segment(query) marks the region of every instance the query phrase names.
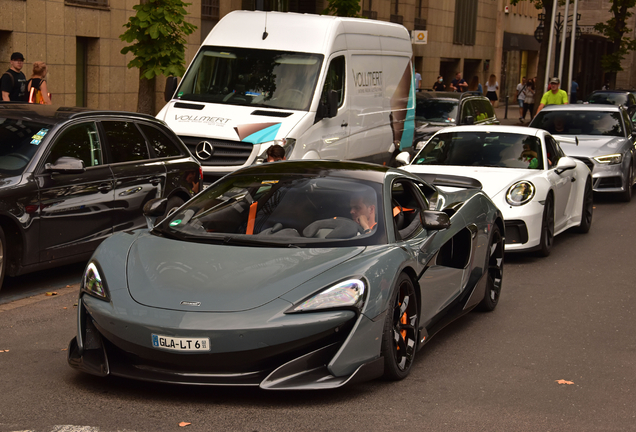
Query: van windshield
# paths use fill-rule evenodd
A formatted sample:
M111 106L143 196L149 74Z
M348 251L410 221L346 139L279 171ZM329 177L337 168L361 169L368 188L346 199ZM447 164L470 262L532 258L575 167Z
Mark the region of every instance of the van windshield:
M203 47L197 55L178 90L177 99L233 105L251 106L308 111L317 82L324 55L303 53L243 48Z

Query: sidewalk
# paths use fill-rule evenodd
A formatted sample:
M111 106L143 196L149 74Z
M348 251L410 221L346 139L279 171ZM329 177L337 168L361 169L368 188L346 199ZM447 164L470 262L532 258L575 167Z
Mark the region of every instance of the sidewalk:
M530 121L529 113L526 113L526 118L523 124L519 120L519 108L516 100L509 100L508 104L507 115L506 119L506 113L505 98L499 101L500 102L499 106L495 109L495 113L500 122L501 125L506 125L527 126Z

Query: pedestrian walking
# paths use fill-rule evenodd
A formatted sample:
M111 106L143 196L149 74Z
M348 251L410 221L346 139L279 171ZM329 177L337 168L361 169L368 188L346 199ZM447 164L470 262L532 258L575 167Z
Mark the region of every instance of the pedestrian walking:
M468 85L464 79L463 80L461 72L457 72L456 75L455 79L451 81L450 87L451 91L459 92L463 92L467 89Z
M494 74L491 74L486 84L486 96L490 101L492 105L496 107L496 103L498 100L497 92L498 88L498 83Z
M483 90L481 85L479 82L479 78L478 76L474 76L471 81L468 87L468 91L473 91L478 92L483 95Z
M571 85L570 99L570 103L574 104L577 103L577 93L579 85L573 78Z
M530 112L530 121L532 121L533 117L534 104L535 92L535 84L533 79L529 79L526 84L524 91L524 98L523 113L522 118L525 119L526 112Z
M527 81L525 75L522 79L522 82L518 84L516 88L517 92L517 97L519 109L520 118L519 119L522 124L525 119L524 109L525 91L527 85Z
M443 78L440 74L440 76L438 76L437 80L433 85L433 90L436 91L443 91L446 89L446 85L444 84L443 83Z
M47 70L47 65L41 61L36 61L33 65L32 77L27 82L27 90L29 95L28 99L29 103L48 104L52 104L46 80Z
M540 104L537 110L537 114L547 105L555 105L568 104L568 97L567 93L563 90L559 88L560 82L559 78L554 77L550 79L549 86L550 84L550 89L542 96Z
M13 52L10 58L10 67L2 76L0 82L2 101L27 101L27 83L26 76L21 71L25 60L23 55L19 52Z
M421 82L422 78L420 73L415 70L415 87L416 91L420 91Z

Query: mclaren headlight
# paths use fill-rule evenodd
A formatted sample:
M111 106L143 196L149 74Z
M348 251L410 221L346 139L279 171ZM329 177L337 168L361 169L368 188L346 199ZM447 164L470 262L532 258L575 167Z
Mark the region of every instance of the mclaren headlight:
M272 141L266 142L260 144L261 148L261 154L255 159L254 164L259 164L267 162L267 150L273 145L279 145L284 148L285 154L285 159L289 159L295 145L296 140L292 138L284 138L282 139L277 139Z
M360 310L364 302L366 287L364 282L359 279L349 279L336 284L326 289L304 301L299 305L291 309L290 312L303 312L327 309L354 308Z
M512 185L508 190L506 196L506 200L510 205L515 206L520 206L525 204L532 200L535 194L535 186L531 182L527 181L521 181Z
M611 165L616 164L620 164L622 161L622 154L611 154L607 155L595 157L594 158L595 161L601 164L607 164Z
M86 268L81 284L81 290L90 295L99 299L109 301L109 293L105 281L102 277L100 272L97 266L94 262L90 262Z

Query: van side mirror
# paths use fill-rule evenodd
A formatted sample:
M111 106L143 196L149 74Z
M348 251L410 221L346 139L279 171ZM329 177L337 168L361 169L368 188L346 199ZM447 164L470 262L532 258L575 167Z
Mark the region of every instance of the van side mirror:
M69 174L74 174L81 173L85 172L85 168L84 163L82 160L72 157L66 156L62 156L53 163L49 163L45 164L45 170L49 172L55 172Z
M178 83L178 81L177 77L171 76L167 78L164 91L164 99L166 102L170 101L173 97L176 91Z

